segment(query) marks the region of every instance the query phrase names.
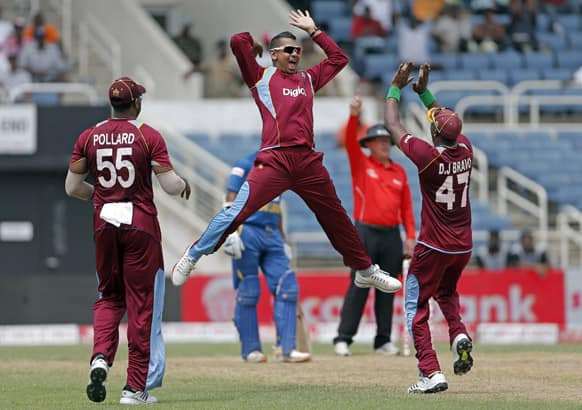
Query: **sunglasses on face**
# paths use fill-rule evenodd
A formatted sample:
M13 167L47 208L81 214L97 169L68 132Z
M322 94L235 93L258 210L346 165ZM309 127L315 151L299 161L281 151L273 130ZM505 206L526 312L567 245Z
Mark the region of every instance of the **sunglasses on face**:
M270 51L283 51L287 54L293 54L293 52L295 52L299 55L301 55L302 47L300 46L281 46L279 47L271 48Z

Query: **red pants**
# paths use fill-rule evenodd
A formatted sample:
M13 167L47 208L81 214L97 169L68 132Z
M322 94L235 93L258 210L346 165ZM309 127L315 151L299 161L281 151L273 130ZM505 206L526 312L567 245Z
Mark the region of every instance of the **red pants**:
M142 230L117 228L110 224L95 232L96 260L99 298L94 305L94 338L93 357L98 353L104 354L110 366L114 362L119 340L118 326L127 310L128 328L127 333L129 350L127 376L127 385L141 391L161 385L165 364L165 354L161 331L161 326L164 292L164 277L162 251L160 242ZM151 216L153 223L157 224L156 216Z
M470 259L471 253L453 254L443 253L418 244L415 249L406 283L406 308L408 329L412 337L418 361L418 368L423 375L427 376L436 371L440 371L440 367L435 350L433 349L428 321L430 313L429 306L429 300L432 296L438 304L447 322L449 329L450 344L460 332L468 335L465 325L461 322L459 296L456 289L462 272Z
M266 204L287 190L291 190L300 196L314 213L317 219L333 246L342 256L345 265L357 270L366 269L371 265L371 261L362 244L355 228L345 210L342 206L328 172L322 163L323 153L314 151L306 147L291 147L263 151L258 154L255 161L255 166L248 175L249 193L247 202L222 236L214 250L218 249L226 237L231 233L249 217Z

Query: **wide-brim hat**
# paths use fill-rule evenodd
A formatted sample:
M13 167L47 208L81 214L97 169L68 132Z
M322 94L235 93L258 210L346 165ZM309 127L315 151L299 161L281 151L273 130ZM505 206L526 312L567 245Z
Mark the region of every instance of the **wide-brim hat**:
M391 134L383 124L377 124L370 126L367 130L365 137L360 138L359 142L360 146L365 148L367 142L378 137L385 137L389 138L391 142Z

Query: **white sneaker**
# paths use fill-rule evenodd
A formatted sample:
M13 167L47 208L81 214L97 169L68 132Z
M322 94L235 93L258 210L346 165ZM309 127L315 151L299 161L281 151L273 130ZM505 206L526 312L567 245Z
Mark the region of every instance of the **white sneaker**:
M180 286L184 284L187 280L194 269L196 264L197 260L193 259L189 254L190 247L188 247L185 252L181 258L174 266L172 270L172 282L174 286Z
M375 353L379 354L388 355L399 355L400 351L398 347L394 344L392 342L388 342L376 349L375 348Z
M275 362L298 363L307 362L311 361L311 354L309 353L301 352L295 349L292 350L289 355L283 355L282 350L280 346L274 346L273 349L273 361Z
M448 389L448 385L444 375L440 372L436 372L427 377L420 377L418 382L408 388L408 393L435 393L447 390Z
M336 355L341 356L351 356L351 352L347 343L348 342L341 341L334 344L334 351Z
M245 361L251 363L262 363L267 362L267 357L260 351L254 351L250 353L246 357Z
M360 270L356 271L354 283L357 287L366 288L374 287L383 292L388 293L394 293L398 291L402 288L402 283L397 279L390 276L384 271L379 268L378 265L372 265L373 273L368 276L363 276Z
M101 402L105 400L106 396L106 381L109 368L106 360L99 356L92 361L89 374L89 382L86 388L87 397L94 402Z
M149 395L147 391L138 391L134 392L124 389L120 400L120 404L138 405L145 404L154 404L158 402L157 398L153 396Z
M454 374L459 375L463 375L469 372L473 365L473 359L470 354L472 350L472 342L466 334L458 334L455 338L452 344L451 349L453 356L453 364Z

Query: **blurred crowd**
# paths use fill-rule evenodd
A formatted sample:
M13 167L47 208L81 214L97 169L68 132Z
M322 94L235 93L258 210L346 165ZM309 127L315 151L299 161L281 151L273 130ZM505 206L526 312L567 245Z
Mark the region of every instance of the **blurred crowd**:
M563 33L565 28L561 26L557 17L559 11L567 6L574 10L579 10L580 6L578 0L418 0L411 1L392 0L356 0L352 9L352 25L351 36L354 50L355 66L361 65L357 58L367 52L381 52L385 46L385 41L393 36L397 39L399 60L430 61L431 50L441 53L494 52L511 49L521 52L549 50L549 47L538 40L536 33L541 29L548 32ZM538 27L541 13L545 15L547 27ZM498 16L507 16L503 21L498 21ZM436 42L436 49L431 45ZM483 16L477 19L473 16Z
M54 25L46 22L42 13L37 13L30 22L23 17L19 16L10 21L2 17L2 12L0 8L0 87L6 92L12 88L22 84L37 82L54 82L65 81L71 66L66 60L62 47L59 29Z

